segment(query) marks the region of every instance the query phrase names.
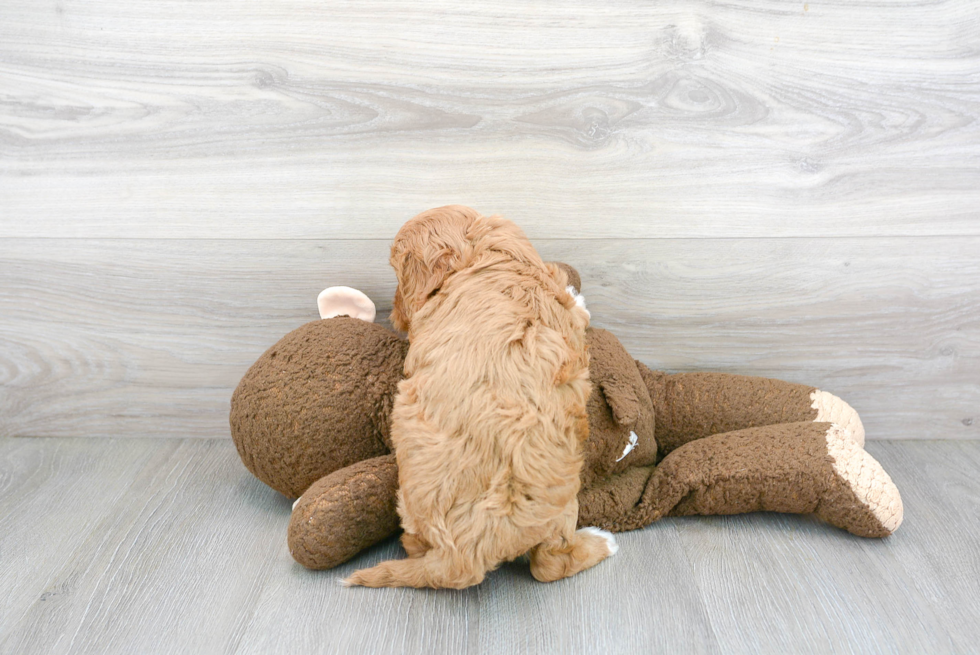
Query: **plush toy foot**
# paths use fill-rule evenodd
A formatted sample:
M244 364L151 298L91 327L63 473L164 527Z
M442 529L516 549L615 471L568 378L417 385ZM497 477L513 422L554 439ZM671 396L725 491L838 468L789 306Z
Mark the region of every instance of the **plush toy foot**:
M840 398L830 393L818 390L814 390L809 397L812 402L811 409L816 410L816 415L813 419L814 422L823 422L837 424L846 432L849 439L863 449L865 442L865 431L858 413L847 403Z
M860 536L871 537L884 537L894 532L903 521L903 504L898 491L887 473L876 460L853 441L850 432L833 423L826 436L827 451L832 460L837 479L827 491L814 512L819 518Z
M346 286L336 286L325 289L318 295L317 302L321 319L331 318L337 316L345 315L370 322L374 321L376 314L376 309L374 304L367 295L360 291Z
M393 454L370 459L347 467L316 481L296 502L292 514L288 534L289 550L296 561L310 569L328 569L346 561L364 549L395 533L399 526L396 504L397 480L397 465Z
M617 476L579 496L580 519L592 520L608 529L619 531L640 528L664 516L736 514L757 511L792 513L812 513L834 525L862 537L884 537L895 531L902 521L902 504L899 492L879 463L853 442L845 429L830 423L801 422L735 431L692 441L670 453L655 469L637 469Z

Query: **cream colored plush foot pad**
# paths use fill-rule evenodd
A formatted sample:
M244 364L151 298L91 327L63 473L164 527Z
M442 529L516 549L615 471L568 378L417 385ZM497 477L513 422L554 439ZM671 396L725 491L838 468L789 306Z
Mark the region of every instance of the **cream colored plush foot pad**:
M828 453L834 461L834 469L840 478L848 484L859 501L866 506L889 534L894 532L903 521L903 504L898 490L887 473L875 459L851 440L845 429L833 424L827 434L827 445Z
M837 424L847 432L851 440L859 446L863 448L865 441L865 431L858 413L848 404L840 398L827 392L816 390L809 395L812 402L811 407L817 411L817 415L813 422L824 422Z

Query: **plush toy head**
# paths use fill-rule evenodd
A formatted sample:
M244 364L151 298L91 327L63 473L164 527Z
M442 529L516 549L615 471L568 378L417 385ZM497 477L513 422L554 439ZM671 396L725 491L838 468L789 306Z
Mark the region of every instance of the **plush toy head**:
M382 326L345 316L311 322L290 333L263 354L242 379L232 398L230 421L232 434L243 462L256 477L288 497L297 497L324 475L390 451L390 410L397 383L401 378L407 342Z

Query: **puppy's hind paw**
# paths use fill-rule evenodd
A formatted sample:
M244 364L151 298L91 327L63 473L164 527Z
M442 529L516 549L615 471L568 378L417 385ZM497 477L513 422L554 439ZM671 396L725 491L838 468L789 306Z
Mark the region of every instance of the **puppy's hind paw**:
M531 573L538 581L549 582L568 577L595 565L617 552L618 548L613 534L595 527L587 527L578 530L564 539L556 539L549 543L540 545L531 551Z
M617 541L612 533L596 527L586 527L578 530L579 533L587 533L601 538L605 540L608 550L608 556L614 555L618 552L619 548Z

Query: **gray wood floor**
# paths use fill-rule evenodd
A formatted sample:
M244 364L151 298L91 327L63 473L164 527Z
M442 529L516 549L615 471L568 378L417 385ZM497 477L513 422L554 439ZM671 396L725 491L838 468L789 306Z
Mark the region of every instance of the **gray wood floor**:
M311 572L292 562L284 541L291 503L247 474L229 440L2 438L0 452L0 653L639 653L970 653L980 640L980 441L872 442L867 447L884 465L903 492L907 519L896 535L886 540L863 540L805 517L760 514L737 517L670 519L620 537L621 553L593 570L554 584L537 584L522 563L507 564L480 586L462 592L344 589L335 583L351 569L401 554L397 543L389 540L333 571Z

